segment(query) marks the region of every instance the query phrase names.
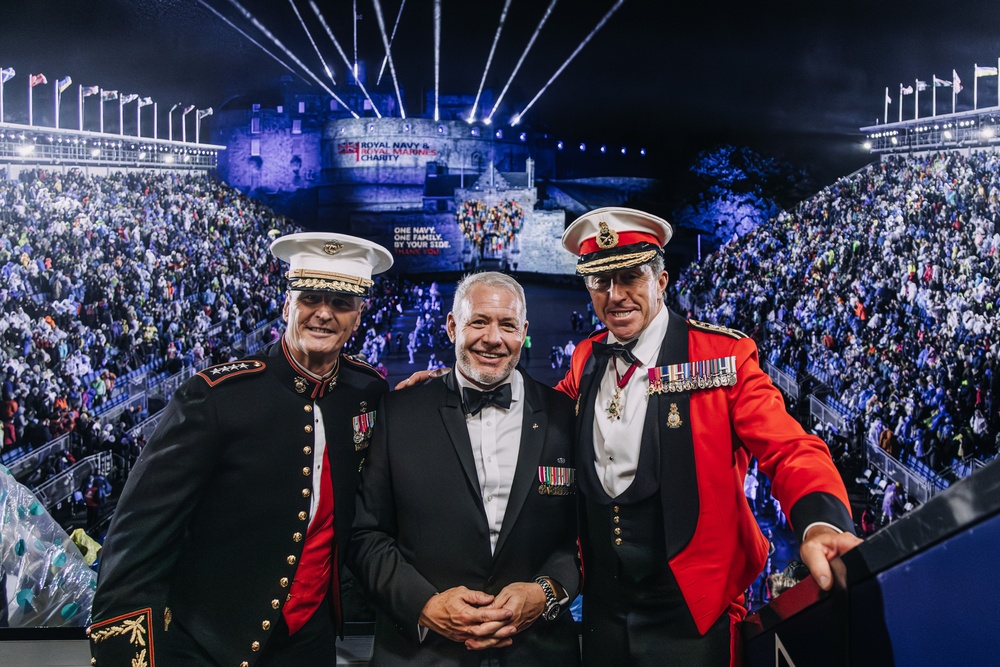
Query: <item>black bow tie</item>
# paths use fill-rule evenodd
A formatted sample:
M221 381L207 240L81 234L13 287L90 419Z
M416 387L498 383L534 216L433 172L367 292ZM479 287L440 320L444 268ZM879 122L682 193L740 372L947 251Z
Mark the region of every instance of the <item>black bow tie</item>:
M610 344L598 342L593 342L593 353L595 358L607 360L613 355L622 359L629 364L639 364L639 361L632 352L632 350L638 342L637 339L626 344L618 343Z
M490 390L482 391L467 387L463 388L464 403L468 414L475 415L479 413L484 407L491 404L504 409L509 409L512 401L512 394L511 383L505 383Z

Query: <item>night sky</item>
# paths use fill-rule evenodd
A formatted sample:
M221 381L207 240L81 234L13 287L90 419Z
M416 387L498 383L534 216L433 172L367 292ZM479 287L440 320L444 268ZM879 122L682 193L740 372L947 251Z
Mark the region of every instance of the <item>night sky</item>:
M822 185L863 165L872 158L862 149L859 128L882 119L885 86L893 97L888 119L898 118L899 82L947 78L956 68L965 86L957 109L972 108L973 64L996 66L1000 48L1000 3L976 0L957 3L841 0L833 3L771 1L755 3L721 0L693 3L682 9L666 0L627 0L524 117L525 124L571 142L646 148L664 178L687 166L696 152L720 142L736 143L809 169ZM26 122L27 74L44 72L51 85L36 89L36 115L51 123L52 80L69 75L77 83L152 96L163 116L174 102L217 108L239 96L259 96L288 71L194 0L5 0L0 18L0 67L15 67L18 76L5 85L6 120ZM442 0L441 94L476 94L504 0ZM613 5L616 0L559 0L506 98L497 120L509 119L531 99ZM421 114L425 92L433 89L433 0L407 0L393 52L409 115ZM499 92L551 0L513 0L486 85ZM322 68L287 0L243 0L243 4L321 78ZM358 50L373 85L383 51L372 0L358 0ZM351 0L327 0L317 3L350 57L354 48ZM295 1L340 84L348 80L346 68L304 0ZM205 0L296 69L293 63L241 16L229 0ZM996 76L979 79L979 107L997 105ZM382 0L386 26L391 30L400 0ZM938 112L950 111L950 89L939 88ZM930 89L921 95L921 116L930 115ZM905 98L904 117L913 117L913 95Z

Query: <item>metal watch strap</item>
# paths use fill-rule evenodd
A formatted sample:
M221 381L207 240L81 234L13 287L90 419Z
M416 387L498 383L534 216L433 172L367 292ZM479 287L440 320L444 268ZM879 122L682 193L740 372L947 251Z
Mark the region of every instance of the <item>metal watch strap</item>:
M545 598L545 607L541 617L548 622L556 619L561 611L561 606L552 585L546 577L538 577L533 580L542 588Z

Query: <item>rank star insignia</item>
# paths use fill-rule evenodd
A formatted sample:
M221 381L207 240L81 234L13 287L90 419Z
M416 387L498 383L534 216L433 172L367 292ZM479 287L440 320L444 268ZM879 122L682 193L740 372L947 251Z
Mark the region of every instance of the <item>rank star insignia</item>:
M667 422L666 424L668 428L679 428L683 425L678 408L677 403L670 403L670 410L667 417Z
M305 378L301 377L297 377L293 379L296 392L300 393L304 393L307 388L307 382Z

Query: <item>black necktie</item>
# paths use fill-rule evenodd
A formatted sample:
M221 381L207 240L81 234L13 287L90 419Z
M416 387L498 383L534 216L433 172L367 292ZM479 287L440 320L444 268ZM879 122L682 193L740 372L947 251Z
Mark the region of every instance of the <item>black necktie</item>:
M593 342L593 353L595 358L607 360L613 355L622 359L629 364L639 364L639 361L632 352L632 350L638 342L637 339L626 344L618 343L610 344L598 342Z
M467 387L463 388L463 392L464 402L467 412L472 415L476 415L485 407L491 404L504 409L509 409L512 401L512 396L511 383L505 383L490 390L482 391Z

